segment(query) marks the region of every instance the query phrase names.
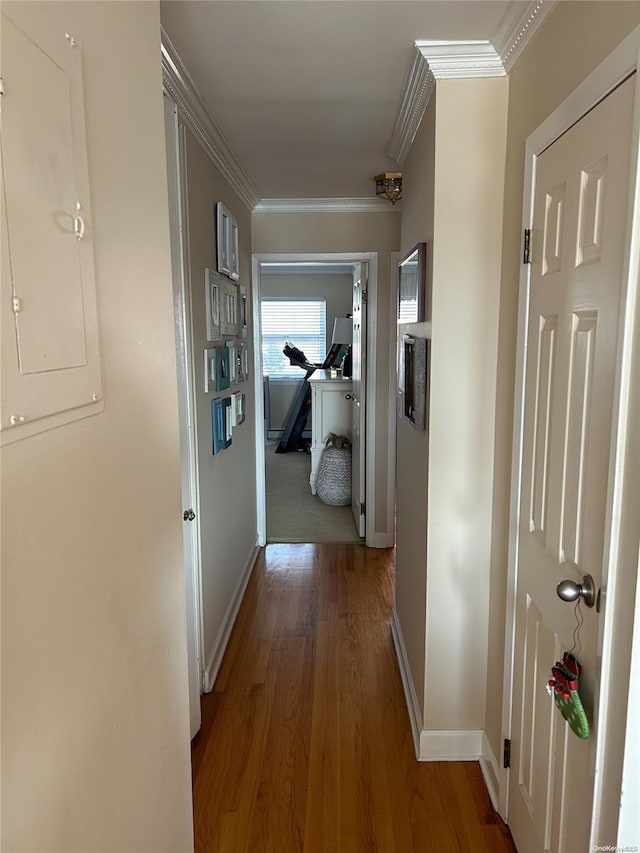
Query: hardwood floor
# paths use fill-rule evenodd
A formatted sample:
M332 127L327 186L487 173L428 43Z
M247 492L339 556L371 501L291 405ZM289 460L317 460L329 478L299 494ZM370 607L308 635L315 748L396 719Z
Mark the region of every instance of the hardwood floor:
M393 601L393 552L368 549L361 545L269 545L257 561L213 692L203 698L203 725L192 746L196 851L203 853L375 853L423 853L434 851L515 851L508 830L492 809L478 763L417 763L390 630Z

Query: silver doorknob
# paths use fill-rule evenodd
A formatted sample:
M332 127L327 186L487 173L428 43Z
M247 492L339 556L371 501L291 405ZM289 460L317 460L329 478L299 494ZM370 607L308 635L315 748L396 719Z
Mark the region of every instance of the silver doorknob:
M186 521L192 521L196 518L195 513L192 509L189 509L184 511L183 516L183 520Z
M594 606L596 595L595 584L591 575L585 575L581 585L569 579L566 579L560 582L557 587L557 594L560 599L567 602L572 602L577 601L581 597L584 601L586 606L590 608Z

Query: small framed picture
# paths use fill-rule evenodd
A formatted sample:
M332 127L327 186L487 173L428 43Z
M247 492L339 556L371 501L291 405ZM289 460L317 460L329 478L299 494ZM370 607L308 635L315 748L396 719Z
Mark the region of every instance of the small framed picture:
M239 393L235 395L235 421L237 425L242 424L245 420L246 416L245 403L245 394Z
M208 341L213 341L220 340L221 336L220 309L221 279L220 275L211 269L205 268L205 293L206 315L206 332Z
M214 349L215 377L215 390L220 391L229 389L231 384L230 371L230 350L225 346L219 346Z
M226 336L236 336L238 332L237 286L237 285L229 281L224 281L222 293L223 302L222 319L222 334Z
M245 285L238 285L238 333L239 337L244 339L247 338L248 332L248 320L247 289Z
M203 352L204 356L204 362L203 366L204 376L204 389L205 393L210 393L213 389L215 382L216 365L215 358L215 348L205 348Z
M226 346L229 351L229 369L230 385L233 386L238 382L237 373L237 364L238 366L237 351L238 341L234 339L226 341Z
M248 364L249 364L248 353L246 346L243 342L237 341L235 344L236 368L235 376L236 378L236 383L247 381L249 373Z

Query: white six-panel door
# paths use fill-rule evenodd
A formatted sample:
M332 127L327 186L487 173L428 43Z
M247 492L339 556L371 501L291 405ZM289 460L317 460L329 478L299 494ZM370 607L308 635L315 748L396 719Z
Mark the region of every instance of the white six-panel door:
M627 211L631 133L635 80L632 76L543 153L537 159L525 392L524 431L516 609L516 631L509 822L516 845L522 853L588 850L591 819L595 733L581 741L564 722L545 688L552 665L571 644L575 623L574 606L558 599L555 586L566 577L580 583L584 574L591 574L599 589L603 567L619 308ZM590 722L594 725L594 699L598 677L597 642L600 613L585 606L579 658L583 667L581 692Z

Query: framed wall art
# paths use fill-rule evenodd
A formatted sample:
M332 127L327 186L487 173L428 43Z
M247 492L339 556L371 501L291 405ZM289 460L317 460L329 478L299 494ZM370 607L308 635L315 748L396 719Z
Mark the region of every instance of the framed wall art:
M247 338L248 332L248 318L247 289L245 285L238 285L238 333L239 337L244 339Z
M237 285L229 281L224 281L222 287L222 325L221 323L222 334L226 336L236 336L238 332Z
M231 397L217 398L211 401L212 433L212 451L214 455L229 447L232 443L230 419Z
M237 222L230 212L221 202L217 202L215 210L216 226L217 267L218 272L235 280L239 279L239 235Z
M236 370L236 383L248 381L249 371L249 364L248 351L246 345L240 341L235 342Z
M204 356L203 372L204 376L204 389L205 393L210 393L215 385L216 366L215 361L215 348L205 348L203 352Z
M402 415L415 429L424 430L426 426L428 390L429 345L431 341L403 334L400 344L400 368L399 372L402 407Z
M219 346L215 348L215 390L220 391L229 389L231 384L230 375L230 366L229 349L225 346Z
M426 318L426 284L427 256L426 243L422 242L414 247L402 260L399 265L398 298L398 323L411 323L424 322Z
M229 340L225 342L229 352L230 383L231 387L237 383L237 350L238 340Z
M213 341L220 340L221 336L220 309L220 301L222 280L219 274L210 269L205 268L205 295L206 327L207 341Z

